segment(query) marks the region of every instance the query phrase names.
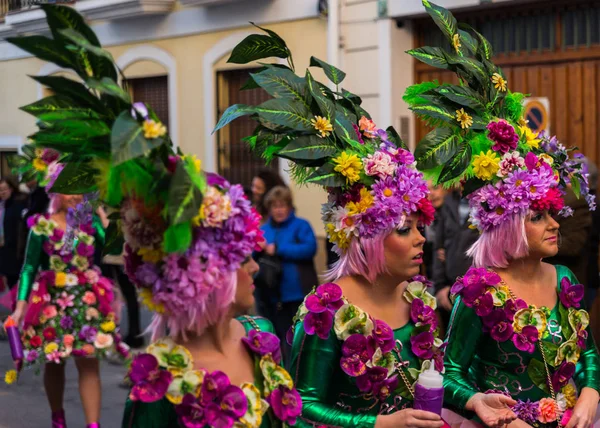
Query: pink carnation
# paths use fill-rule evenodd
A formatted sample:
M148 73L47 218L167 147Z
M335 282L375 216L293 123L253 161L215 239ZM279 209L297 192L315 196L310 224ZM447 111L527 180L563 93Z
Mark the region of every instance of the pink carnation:
M502 119L496 122L490 122L487 126L488 132L488 138L496 143L492 146L492 150L502 153L506 153L510 150L515 150L517 146L519 138L515 131L514 127L505 120Z
M512 151L514 152L505 153L502 159L499 164L499 169L497 173L497 176L502 178L505 177L515 169L525 168L525 160L520 156L519 152Z
M392 160L389 154L381 151L380 151L368 156L365 162L365 173L370 176L379 176L380 178L384 178L389 176L393 176L396 169L396 164Z

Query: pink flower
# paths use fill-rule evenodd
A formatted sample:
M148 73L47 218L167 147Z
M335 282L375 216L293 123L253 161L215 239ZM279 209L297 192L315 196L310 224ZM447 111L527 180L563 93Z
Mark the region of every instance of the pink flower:
M561 420L561 426L566 427L568 424L573 414L573 409L567 409L564 413Z
M140 354L133 359L128 375L133 385L130 395L131 401L139 401L149 403L157 401L164 397L172 379L172 375L169 371L160 369L158 361L152 354Z
M392 160L391 156L385 152L381 151L376 152L376 153L368 155L367 159L365 160L364 165L365 173L370 176L377 176L381 178L384 178L389 176L393 176L396 169L396 164Z
M99 279L99 274L94 270L90 270L92 269L85 271L84 275L88 283L93 285L97 283Z
M419 219L423 224L428 225L432 224L434 220L435 214L435 209L428 198L423 198L418 202Z
M56 306L52 305L47 305L43 310L43 315L48 319L54 318L57 314L57 311Z
M395 346L394 333L392 329L388 324L384 322L379 320L375 320L374 324L374 328L371 335L368 339L368 343L370 350L373 354L379 347L384 354L391 351Z
M319 338L325 340L329 337L330 331L333 325L334 318L333 314L329 310L324 312L320 313L309 312L305 317L304 322L304 327L306 334L310 335L314 335L316 333Z
M542 398L539 402L539 412L538 421L542 423L551 423L557 420L558 414L558 408L557 404L555 400L550 398Z
M565 276L561 281L561 291L559 295L560 300L563 305L567 309L572 307L579 308L580 306L580 302L583 298L584 294L584 286L581 284L571 284L570 280Z
M83 296L82 299L83 302L88 305L92 305L96 303L97 300L95 295L94 293L90 291L86 291Z
M437 327L437 318L434 310L429 306L425 305L421 299L415 298L411 304L411 308L410 315L413 322L417 324L417 326L425 325L429 325L430 331L434 331Z
M293 426L296 422L297 417L300 416L302 409L302 399L296 389L290 389L281 385L272 392L268 398L268 401L278 419L285 423Z
M510 150L516 150L519 138L515 131L514 127L505 120L500 119L498 122L491 122L487 125L488 133L488 138L496 143L492 146L492 150L502 153L506 153Z
M47 360L50 362L52 362L58 364L61 362L61 358L60 353L59 351L54 351L49 354L46 355Z
M525 163L524 159L520 156L519 152L513 151L511 152L505 153L502 159L499 164L499 169L497 173L497 176L502 178L505 177L516 168L516 169L525 168Z
M69 307L73 307L74 305L74 295L71 295L66 292L61 292L61 297L56 300L56 303L60 306L62 310L64 310Z
M428 332L423 332L413 336L410 338L411 344L411 348L413 352L418 358L423 359L431 359L434 354L434 343L435 337L432 333L427 331Z
M536 211L543 211L548 210L557 213L564 208L564 202L561 191L555 187L551 187L545 195L545 196L537 200L532 201L531 208Z
M319 286L314 293L307 297L305 305L308 311L315 313L320 313L328 310L334 312L343 306L342 295L342 290L337 284L331 283L327 283Z

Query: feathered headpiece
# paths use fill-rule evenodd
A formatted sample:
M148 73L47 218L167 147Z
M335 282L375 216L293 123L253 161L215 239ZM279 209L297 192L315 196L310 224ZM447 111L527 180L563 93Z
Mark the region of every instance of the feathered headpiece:
M530 209L569 213L562 198L565 189L569 183L576 194L585 196L591 209L595 209L594 197L589 195L587 179L580 159L569 159L568 150L554 139L538 135L529 128L523 116L523 94L510 92L506 78L502 70L491 61L492 51L490 43L479 33L467 25L460 25L449 11L428 1L422 0L426 10L445 35L452 48L449 52L439 47L424 47L407 51L410 55L431 66L456 72L460 85L441 84L436 81L417 84L407 88L404 98L413 112L433 129L418 144L415 153L418 168L424 171L425 176L445 185L461 184L463 193L470 201L472 224L480 230L489 230L516 214L526 214Z

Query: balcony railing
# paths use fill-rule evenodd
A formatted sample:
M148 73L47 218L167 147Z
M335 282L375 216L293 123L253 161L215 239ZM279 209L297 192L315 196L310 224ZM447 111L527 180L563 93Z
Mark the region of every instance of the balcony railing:
M0 0L0 22L3 22L5 17L8 13L21 11L30 9L41 4L74 4L76 0ZM86 1L84 0L78 0L81 1Z

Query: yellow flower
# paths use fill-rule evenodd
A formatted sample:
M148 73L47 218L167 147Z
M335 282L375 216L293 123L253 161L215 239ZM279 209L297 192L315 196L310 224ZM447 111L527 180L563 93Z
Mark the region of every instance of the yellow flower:
M46 171L47 167L47 164L41 159L37 158L35 159L34 159L32 164L34 169L40 172Z
M527 121L524 117L521 117L518 121L519 126L522 127L526 127L528 123L528 119Z
M458 54L460 50L459 48L462 46L460 41L460 37L458 33L456 34L454 34L452 41L452 45L456 51Z
M65 287L67 278L67 276L65 272L57 272L55 275L55 286L61 288Z
M459 109L461 110L456 110L456 119L461 125L461 129L466 129L472 126L473 122L472 118L469 114L464 111L464 108Z
M577 392L575 388L572 384L569 383L563 387L562 390L567 402L567 408L572 408L575 406L577 399Z
M151 290L147 288L143 288L139 291L139 295L142 302L150 311L160 313L164 313L165 309L163 304L156 304L153 300L153 295Z
M348 215L351 216L361 213L363 213L374 204L374 199L370 191L365 188L360 189L360 200L357 202L350 202L345 206L348 211Z
M48 343L44 348L44 353L46 354L50 354L58 350L58 344L57 344L53 342L52 343Z
M545 153L543 153L538 156L540 158L538 159L544 160L545 163L549 165L552 165L553 163L553 158L549 155Z
M344 250L348 248L350 241L350 239L343 230L337 231L335 225L329 222L326 226L326 231L329 238L330 242L336 245L341 249Z
M164 255L161 249L154 249L145 247L139 249L138 252L144 262L149 262L155 264L162 260Z
M346 179L347 184L352 184L360 179L360 171L362 171L363 166L361 161L356 154L349 154L344 151L341 155L333 159L333 161L336 165L334 168L335 171L340 173L347 178Z
M333 127L328 119L320 116L315 116L315 118L311 119L311 123L316 130L320 133L319 137L322 138L329 136L332 131L333 131Z
M102 323L100 326L103 331L107 333L111 332L115 330L116 326L114 321L109 321Z
M163 137L167 132L166 127L161 123L147 118L143 125L144 137L147 139L155 139L159 137Z
M198 174L201 170L201 160L196 158L198 157L195 155L185 155L181 158L184 160L187 160L188 158L192 160L194 164L197 173L198 171Z
M494 73L491 78L493 84L496 89L502 91L500 92L505 92L507 89L507 80L498 73Z
M521 126L520 129L522 134L525 138L526 140L526 144L531 148L538 148L540 143L541 139L538 139L538 134L533 131L527 126Z
M14 370L10 370L6 372L5 377L5 383L9 385L13 383L17 380L17 372Z
M473 168L475 175L479 178L483 180L489 180L496 175L499 168L499 162L500 160L496 153L489 149L486 153L479 154L474 156L473 163Z

